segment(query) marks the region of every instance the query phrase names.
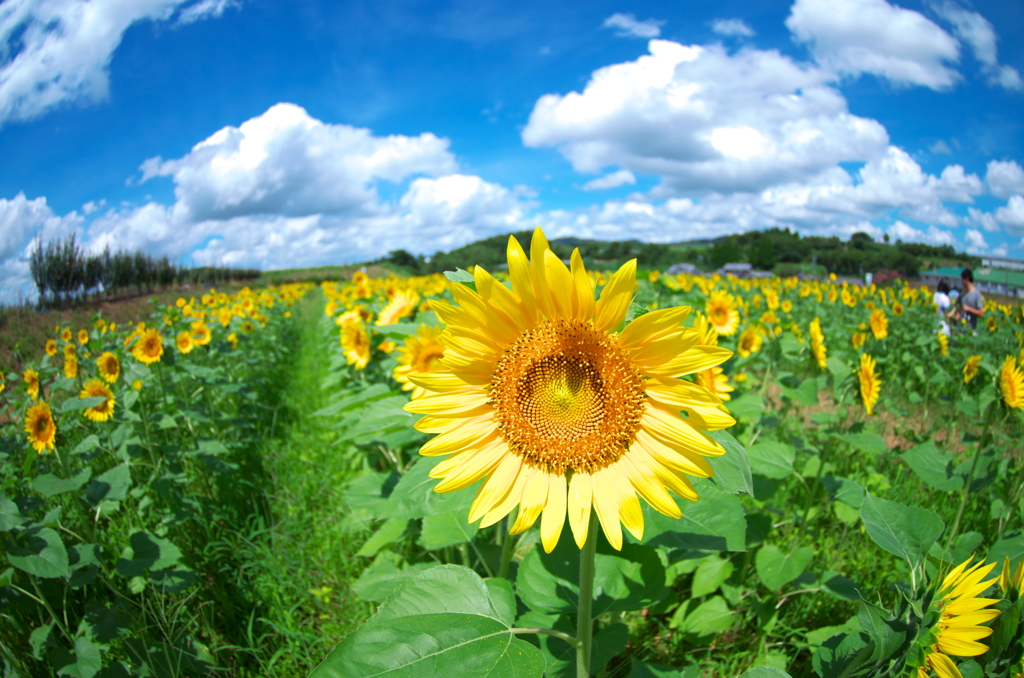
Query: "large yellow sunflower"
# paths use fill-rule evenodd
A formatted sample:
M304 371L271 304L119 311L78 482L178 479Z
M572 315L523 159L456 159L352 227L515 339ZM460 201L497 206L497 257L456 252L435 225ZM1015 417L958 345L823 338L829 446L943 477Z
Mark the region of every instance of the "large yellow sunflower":
M744 330L739 339L737 351L741 357L747 357L760 350L763 343L763 337L760 331L754 326L749 326Z
M550 553L558 541L567 517L576 542L581 548L588 537L592 507L612 547L622 548L622 523L637 539L643 535L643 520L638 494L657 510L676 518L682 514L667 489L691 501L698 497L685 474L709 478L713 471L704 457L724 454L724 449L702 431L730 427L735 421L721 409L722 401L700 385L676 378L722 364L732 353L719 347L700 345L698 331L680 326L690 308L670 308L644 314L618 332L636 291L635 259L611 276L595 304L593 286L577 249L568 269L550 249L540 228L532 237L530 261L516 239L509 238L508 255L511 291L478 266L474 271L477 292L457 283L451 290L459 307L435 300L431 306L447 327L443 334L445 371L409 376L428 393L404 406L408 411L426 414L416 425L420 431L439 434L421 448L421 455L449 457L434 468L430 476L442 479L435 492L458 490L486 478L472 505L468 520L491 526L519 506L512 534L523 532L540 518L542 546Z
M23 381L30 397L34 400L38 397L40 386L38 371L30 368L25 371L23 377Z
M79 344L84 345L88 344L90 337L87 329L80 329L77 334L77 337Z
M707 298L705 311L709 320L719 335L727 336L735 333L739 325L739 315L736 300L733 296L722 290L714 290Z
M410 316L416 308L420 300L419 294L414 290L398 291L390 302L380 313L375 323L378 326L393 324L402 318Z
M1000 388L1006 405L1011 408L1024 409L1024 372L1017 366L1016 359L1012 356L1008 356L1003 365L1000 372Z
M863 404L868 415L872 415L872 409L879 397L881 383L879 374L875 372L876 366L876 362L874 358L865 352L860 359L860 367L858 373L861 394Z
M139 361L147 365L160 361L163 354L163 338L159 331L154 328L144 329L132 349L133 356Z
M100 355L97 360L97 366L99 375L107 382L112 384L116 382L120 375L120 362L116 355L108 351Z
M25 428L30 443L37 453L41 454L47 451L53 451L56 431L56 426L49 405L44 401L40 401L29 407L26 413Z
M200 346L206 346L211 342L212 338L211 331L208 326L204 321L200 320L195 322L191 326L192 338L195 345Z
M872 312L869 321L870 328L876 339L885 339L888 335L888 320L883 309L877 309Z
M82 399L93 397L103 397L107 399L101 404L85 409L83 414L90 420L94 422L104 422L108 420L113 416L115 401L113 393L107 385L99 379L91 379L84 385L79 397Z
M927 675L927 668L933 669L940 678L958 678L962 675L950 657L974 657L984 654L989 648L978 641L992 635L992 628L980 625L996 619L1001 612L996 609L986 609L1000 600L978 597L997 581L996 577L983 581L995 566L994 562L985 567L983 560L968 568L972 557L955 568L946 576L939 589L936 603L940 617L932 632L935 636L935 641L925 659L927 666L919 670L919 675Z
M57 342L53 339L49 339L45 344L45 351L48 356L52 357L56 355L57 351Z
M821 322L819 317L815 317L810 324L811 348L813 358L821 370L825 370L827 366L827 349L825 345L823 333L821 329Z
M191 331L187 330L184 330L178 334L176 340L176 345L179 351L183 354L187 354L191 352L195 346L195 342Z
M979 370L982 358L983 356L971 355L965 363L963 370L964 380L965 384L970 383L976 376Z
M444 345L441 339L441 328L434 326L421 325L415 336L409 336L399 350L398 364L393 371L393 378L403 385L401 390L412 391L411 398L416 399L424 395L425 390L411 382L409 378L410 374L416 373L433 372L445 369L441 362L444 352Z

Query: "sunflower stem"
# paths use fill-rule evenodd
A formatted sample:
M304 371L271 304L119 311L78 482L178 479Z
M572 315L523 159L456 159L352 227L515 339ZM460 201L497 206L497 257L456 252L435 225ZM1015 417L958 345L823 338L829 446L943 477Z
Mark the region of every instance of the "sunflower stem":
M510 528L508 516L502 521L501 533L503 536L498 576L502 578L507 578L511 559L513 552L513 538L508 532Z
M970 492L979 459L989 433L994 414L996 410L996 403L994 400L989 406L984 430L975 451L969 473L961 493L961 499L957 513L952 527L946 540L945 551L949 551L960 524Z
M577 670L577 678L590 678L590 672L592 649L593 620L592 613L596 547L598 527L596 512L591 512L590 521L587 539L581 551L577 629L577 639L580 643L576 646Z

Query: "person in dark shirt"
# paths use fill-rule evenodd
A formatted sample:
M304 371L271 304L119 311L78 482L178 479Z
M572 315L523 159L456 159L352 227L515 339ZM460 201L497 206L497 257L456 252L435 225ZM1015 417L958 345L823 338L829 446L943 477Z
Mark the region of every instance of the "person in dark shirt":
M970 324L972 329L976 328L978 319L984 315L984 300L980 292L975 287L974 282L973 271L968 268L964 268L961 274L961 279L965 292L961 298L961 306L963 310L964 316Z

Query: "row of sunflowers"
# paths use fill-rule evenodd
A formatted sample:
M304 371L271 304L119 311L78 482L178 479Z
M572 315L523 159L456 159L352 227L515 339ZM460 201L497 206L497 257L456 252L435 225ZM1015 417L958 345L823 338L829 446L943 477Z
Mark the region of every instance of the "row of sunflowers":
M244 629L231 602L239 565L234 554L222 548L252 514L260 477L247 470L267 433L267 407L272 407L292 334L291 308L313 288L308 285L288 285L260 290L242 289L233 293L214 290L164 307L154 302L153 315L144 322L120 327L98 316L89 328L59 327L21 373L0 374L0 538L4 556L0 576L0 666L5 676L141 676L198 675L233 664L210 654L219 646L243 646Z
M492 274L477 266L440 276L374 279L358 274L349 282L325 283L323 331L337 337L324 387L336 394L321 412L340 433L341 453L363 458L365 472L345 488L349 523L365 531L365 569L353 590L379 608L326 658L313 676L412 675L424 667L444 676L967 676L1024 674L1020 600L1024 558L1021 434L1024 387L1021 307L989 302L976 332L956 321L946 334L929 290L900 283L880 288L836 281L636 273L635 261L610 274L587 271L579 254L560 262L538 229L527 250L510 238L507 269Z

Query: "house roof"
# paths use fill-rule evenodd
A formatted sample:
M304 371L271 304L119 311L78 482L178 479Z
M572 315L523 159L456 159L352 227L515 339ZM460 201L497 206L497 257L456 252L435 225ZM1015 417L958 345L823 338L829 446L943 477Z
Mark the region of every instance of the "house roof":
M1012 271L1001 269L976 269L973 271L975 281L996 284L1006 284L1016 287L1024 287L1024 272ZM956 267L943 267L922 273L922 275L930 275L939 277L959 279L963 269Z

